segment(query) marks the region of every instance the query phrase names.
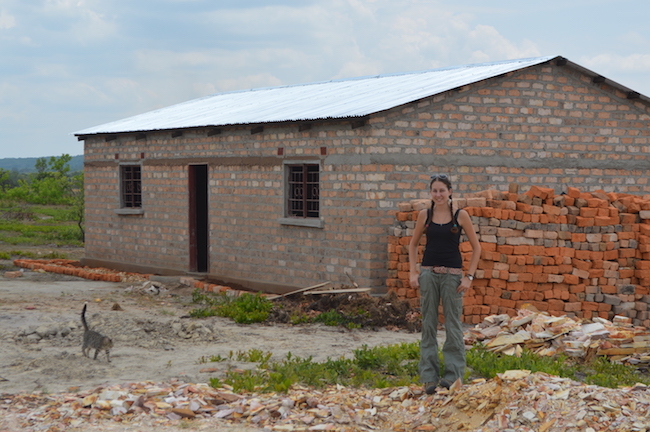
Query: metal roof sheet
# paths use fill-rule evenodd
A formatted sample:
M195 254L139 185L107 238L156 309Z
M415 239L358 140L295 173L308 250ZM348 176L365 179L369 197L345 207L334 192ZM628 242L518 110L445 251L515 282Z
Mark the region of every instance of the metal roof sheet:
M340 118L361 117L435 95L459 87L546 62L558 56L542 57L451 67L419 72L381 75L278 87L256 89L215 94L75 132L76 136L215 126Z

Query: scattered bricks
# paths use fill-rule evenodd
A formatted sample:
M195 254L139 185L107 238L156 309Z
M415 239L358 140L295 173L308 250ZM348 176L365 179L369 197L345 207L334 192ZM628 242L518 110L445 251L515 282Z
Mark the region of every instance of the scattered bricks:
M612 305L609 304L604 302L600 302L599 304L598 302L598 311L601 312L606 312L611 310L612 309Z
M630 268L623 268L619 270L619 277L622 279L628 279L634 277L634 269Z
M635 264L636 269L643 270L650 270L650 261L638 260Z
M617 292L617 290L615 286L611 285L601 285L600 288L602 294L616 294Z
M650 236L650 225L646 224L640 224L638 225L639 229L639 234L642 235L646 236Z
M486 198L484 197L471 197L473 198L468 198L466 199L467 205L467 207L486 207Z
M396 216L398 221L403 222L412 220L411 219L411 213L409 212L398 212Z
M582 294L584 295L586 289L586 285L582 284L579 284L575 285L570 285L569 288L569 292L572 294Z
M619 249L619 254L618 252L619 258L634 258L636 255L636 250L634 249Z
M567 192L566 194L570 197L575 199L576 198L580 198L581 194L580 190L577 188L573 187L569 187L567 188Z
M532 206L529 204L521 202L517 202L516 205L516 211L529 214L532 213L531 208Z
M599 208L598 207L596 216L605 217L610 217L610 213L609 208Z
M558 252L560 256L570 258L574 258L575 256L575 249L564 247L560 247Z
M583 198L576 198L575 201L575 207L581 208L587 206L587 200Z
M588 218L577 216L576 219L576 226L581 227L589 227L594 226L595 222L594 223L594 218Z
M583 270L576 268L574 268L571 274L578 277L582 279L587 279L591 277L590 275L590 271L588 270Z
M621 222L621 224L634 224L638 223L638 215L634 214L626 213L619 213L619 217Z
M636 278L643 279L649 279L650 277L650 270L640 270L636 269L634 273Z
M604 296L604 303L614 306L617 306L621 304L622 301L619 296L606 294Z
M584 207L580 208L580 213L579 215L584 218L592 218L598 215L598 213L597 209L588 207Z
M417 199L419 200L414 200L410 201L410 204L414 212L415 211L419 211L425 209L427 209L431 207L431 200L429 199Z
M576 268L580 270L590 270L593 264L589 261L585 261L575 258L573 258L571 262L572 265Z
M620 314L628 316L631 316L630 312L634 311L635 309L634 310L635 303L633 302L625 302L615 306L614 305L612 309L615 314Z
M542 206L544 214L559 216L561 212L561 208L553 205L549 205L545 204Z
M572 274L570 275L564 275L564 283L572 285L579 284L580 282L580 280L578 276Z
M596 216L594 219L594 226L605 226L614 225L618 223L617 218L610 217Z
M616 306L616 313L650 321L650 199L638 197L620 197L602 192L582 193L574 188L567 194L555 197L553 189L536 187L524 194L516 195L517 191L496 194L492 190L455 200L457 207L467 209L477 227L482 249L481 258L472 289L465 299L464 320L468 323L499 311L507 313L525 302L540 303L539 310L546 310L556 315L613 317L612 307ZM430 206L430 200L415 200L400 205L391 214L398 223L389 231L388 248L388 274L387 287L416 304L419 291L408 288L408 248L417 211ZM465 268L471 256L471 245L465 240L460 246ZM423 238L418 249L421 258L425 242ZM477 310L478 306L486 306L486 311Z
M617 288L617 293L620 295L634 295L636 291L636 287L637 286L628 284L629 285L619 285Z
M544 238L544 231L540 230L535 230L529 229L525 231L524 232L524 237L529 238Z
M401 212L408 212L413 211L413 207L411 203L398 203L398 211Z
M580 302L568 302L564 304L564 311L569 312L577 312L582 310L582 303Z
M596 198L592 198L587 200L587 203L588 207L593 208L606 208L609 206L609 202L607 200Z
M586 241L590 243L599 243L603 241L603 239L602 234L598 233L591 233L585 235Z
M524 194L532 198L538 197L543 200L547 198L554 198L554 189L550 188L541 187L534 185Z

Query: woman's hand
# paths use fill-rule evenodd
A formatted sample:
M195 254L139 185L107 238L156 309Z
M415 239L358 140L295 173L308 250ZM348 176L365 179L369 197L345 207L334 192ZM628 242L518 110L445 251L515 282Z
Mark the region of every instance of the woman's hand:
M419 273L415 272L410 272L410 277L409 281L411 288L418 289L419 287Z
M460 293L464 294L471 286L471 282L469 278L465 276L463 276L457 289L457 292Z

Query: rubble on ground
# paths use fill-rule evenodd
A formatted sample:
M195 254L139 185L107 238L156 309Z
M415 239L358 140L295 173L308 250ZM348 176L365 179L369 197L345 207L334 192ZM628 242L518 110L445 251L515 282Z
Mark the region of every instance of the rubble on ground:
M588 320L565 316L552 316L545 312L540 312L530 305L517 311L516 315L512 317L506 314L492 315L485 318L483 322L465 332L465 345L473 345L478 342L483 344L489 351L502 353L508 355L520 355L524 347L541 356L554 356L560 353L587 361L596 356L608 356L610 359L639 366L650 364L650 333L647 328L633 325L630 317L616 316L611 321L598 317Z
M174 381L166 383L143 382L101 387L88 391L47 395L42 393L13 395L1 394L0 413L14 415L25 430L62 431L85 425L118 422L122 424L138 424L153 421L157 424L179 424L180 420L207 422L217 427L224 422L255 427L265 431L396 431L547 431L649 431L650 391L643 385L619 389L607 389L545 374L519 370L506 372L490 380L480 380L464 385L457 382L449 390L441 389L434 395L425 395L418 385L381 389L357 389L339 386L316 389L294 386L286 393L235 393L231 387L213 388L205 384L193 384Z

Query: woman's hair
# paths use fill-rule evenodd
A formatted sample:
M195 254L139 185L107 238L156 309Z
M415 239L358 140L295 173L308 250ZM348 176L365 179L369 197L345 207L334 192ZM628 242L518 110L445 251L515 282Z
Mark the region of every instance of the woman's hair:
M435 175L431 175L430 179L431 179L429 186L430 190L434 182L439 181L446 185L448 189L452 189L452 184L449 178L446 174L439 174Z
M452 188L452 184L449 178L446 174L439 174L435 175L431 175L431 179L429 187L430 191L434 182L439 181L443 183L450 191ZM458 225L453 208L453 203L451 194L450 192L449 201L449 206L453 223L453 225L450 231L453 233L457 233L459 229ZM430 218L433 218L434 204L432 199L430 214ZM429 226L430 220L429 218L426 224L427 228Z

